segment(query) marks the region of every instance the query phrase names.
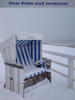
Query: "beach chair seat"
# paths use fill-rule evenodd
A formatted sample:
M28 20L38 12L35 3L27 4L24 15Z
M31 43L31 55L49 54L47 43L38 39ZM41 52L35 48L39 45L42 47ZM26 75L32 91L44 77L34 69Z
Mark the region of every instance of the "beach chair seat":
M38 75L42 74L46 72L44 68L38 68L34 67L36 68L32 68L25 70L24 79L28 79Z

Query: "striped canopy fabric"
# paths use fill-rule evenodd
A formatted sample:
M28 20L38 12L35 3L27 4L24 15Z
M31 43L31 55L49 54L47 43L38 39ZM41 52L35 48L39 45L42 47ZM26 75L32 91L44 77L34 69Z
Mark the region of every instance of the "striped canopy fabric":
M41 53L42 53L41 49L42 51L41 43L42 45L42 41L40 40L16 40L16 55L17 53L16 58L16 63L19 64L23 65L24 66L26 70L25 71L24 79L30 78L43 73L46 71L44 67L45 64L40 67L42 68L38 68L34 65L37 61L38 62L42 59L41 55L42 57Z
M16 40L16 63L19 64L23 65L24 66L32 66L32 65L40 60L41 60L41 52L42 54L41 49L41 45L42 41L40 40Z

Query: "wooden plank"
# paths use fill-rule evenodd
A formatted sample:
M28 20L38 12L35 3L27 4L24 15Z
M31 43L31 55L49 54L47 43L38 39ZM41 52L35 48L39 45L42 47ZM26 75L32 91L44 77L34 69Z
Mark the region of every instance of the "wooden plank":
M55 45L53 46L59 46L68 47L75 48L75 43L71 42L59 42L47 41L43 41L43 44L46 45L53 45L51 46Z
M23 66L16 64L8 62L4 63L9 66L17 68L24 69Z
M57 64L62 65L62 66L67 68L69 66L60 62L54 61L52 60L53 63Z
M63 57L73 59L75 59L75 56L64 54L55 52L44 50L43 49L43 53L46 53L54 55Z
M65 77L66 78L68 78L68 75L62 73L52 68L52 72L53 71Z

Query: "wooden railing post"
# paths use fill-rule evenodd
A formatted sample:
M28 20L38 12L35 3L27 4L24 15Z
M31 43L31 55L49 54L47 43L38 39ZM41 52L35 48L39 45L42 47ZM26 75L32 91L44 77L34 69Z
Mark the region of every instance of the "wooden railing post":
M68 86L69 88L73 88L73 60L74 59L70 58L68 60Z

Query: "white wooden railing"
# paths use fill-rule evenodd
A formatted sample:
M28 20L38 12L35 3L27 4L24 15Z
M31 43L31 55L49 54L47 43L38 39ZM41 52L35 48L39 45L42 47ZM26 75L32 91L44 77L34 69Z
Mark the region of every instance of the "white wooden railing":
M68 68L68 75L64 74L65 73L60 72L55 69L52 68L52 72L53 71L67 78L68 78L68 86L69 88L73 88L73 84L75 80L73 76L75 75L73 75L74 73L75 68L74 65L75 56L64 54L51 51L43 50L43 53L50 54L56 56L63 57L68 59L68 64L61 63L60 61L56 61L50 58L51 59L53 63L64 66L64 67ZM45 45L46 45L46 44L45 43Z

